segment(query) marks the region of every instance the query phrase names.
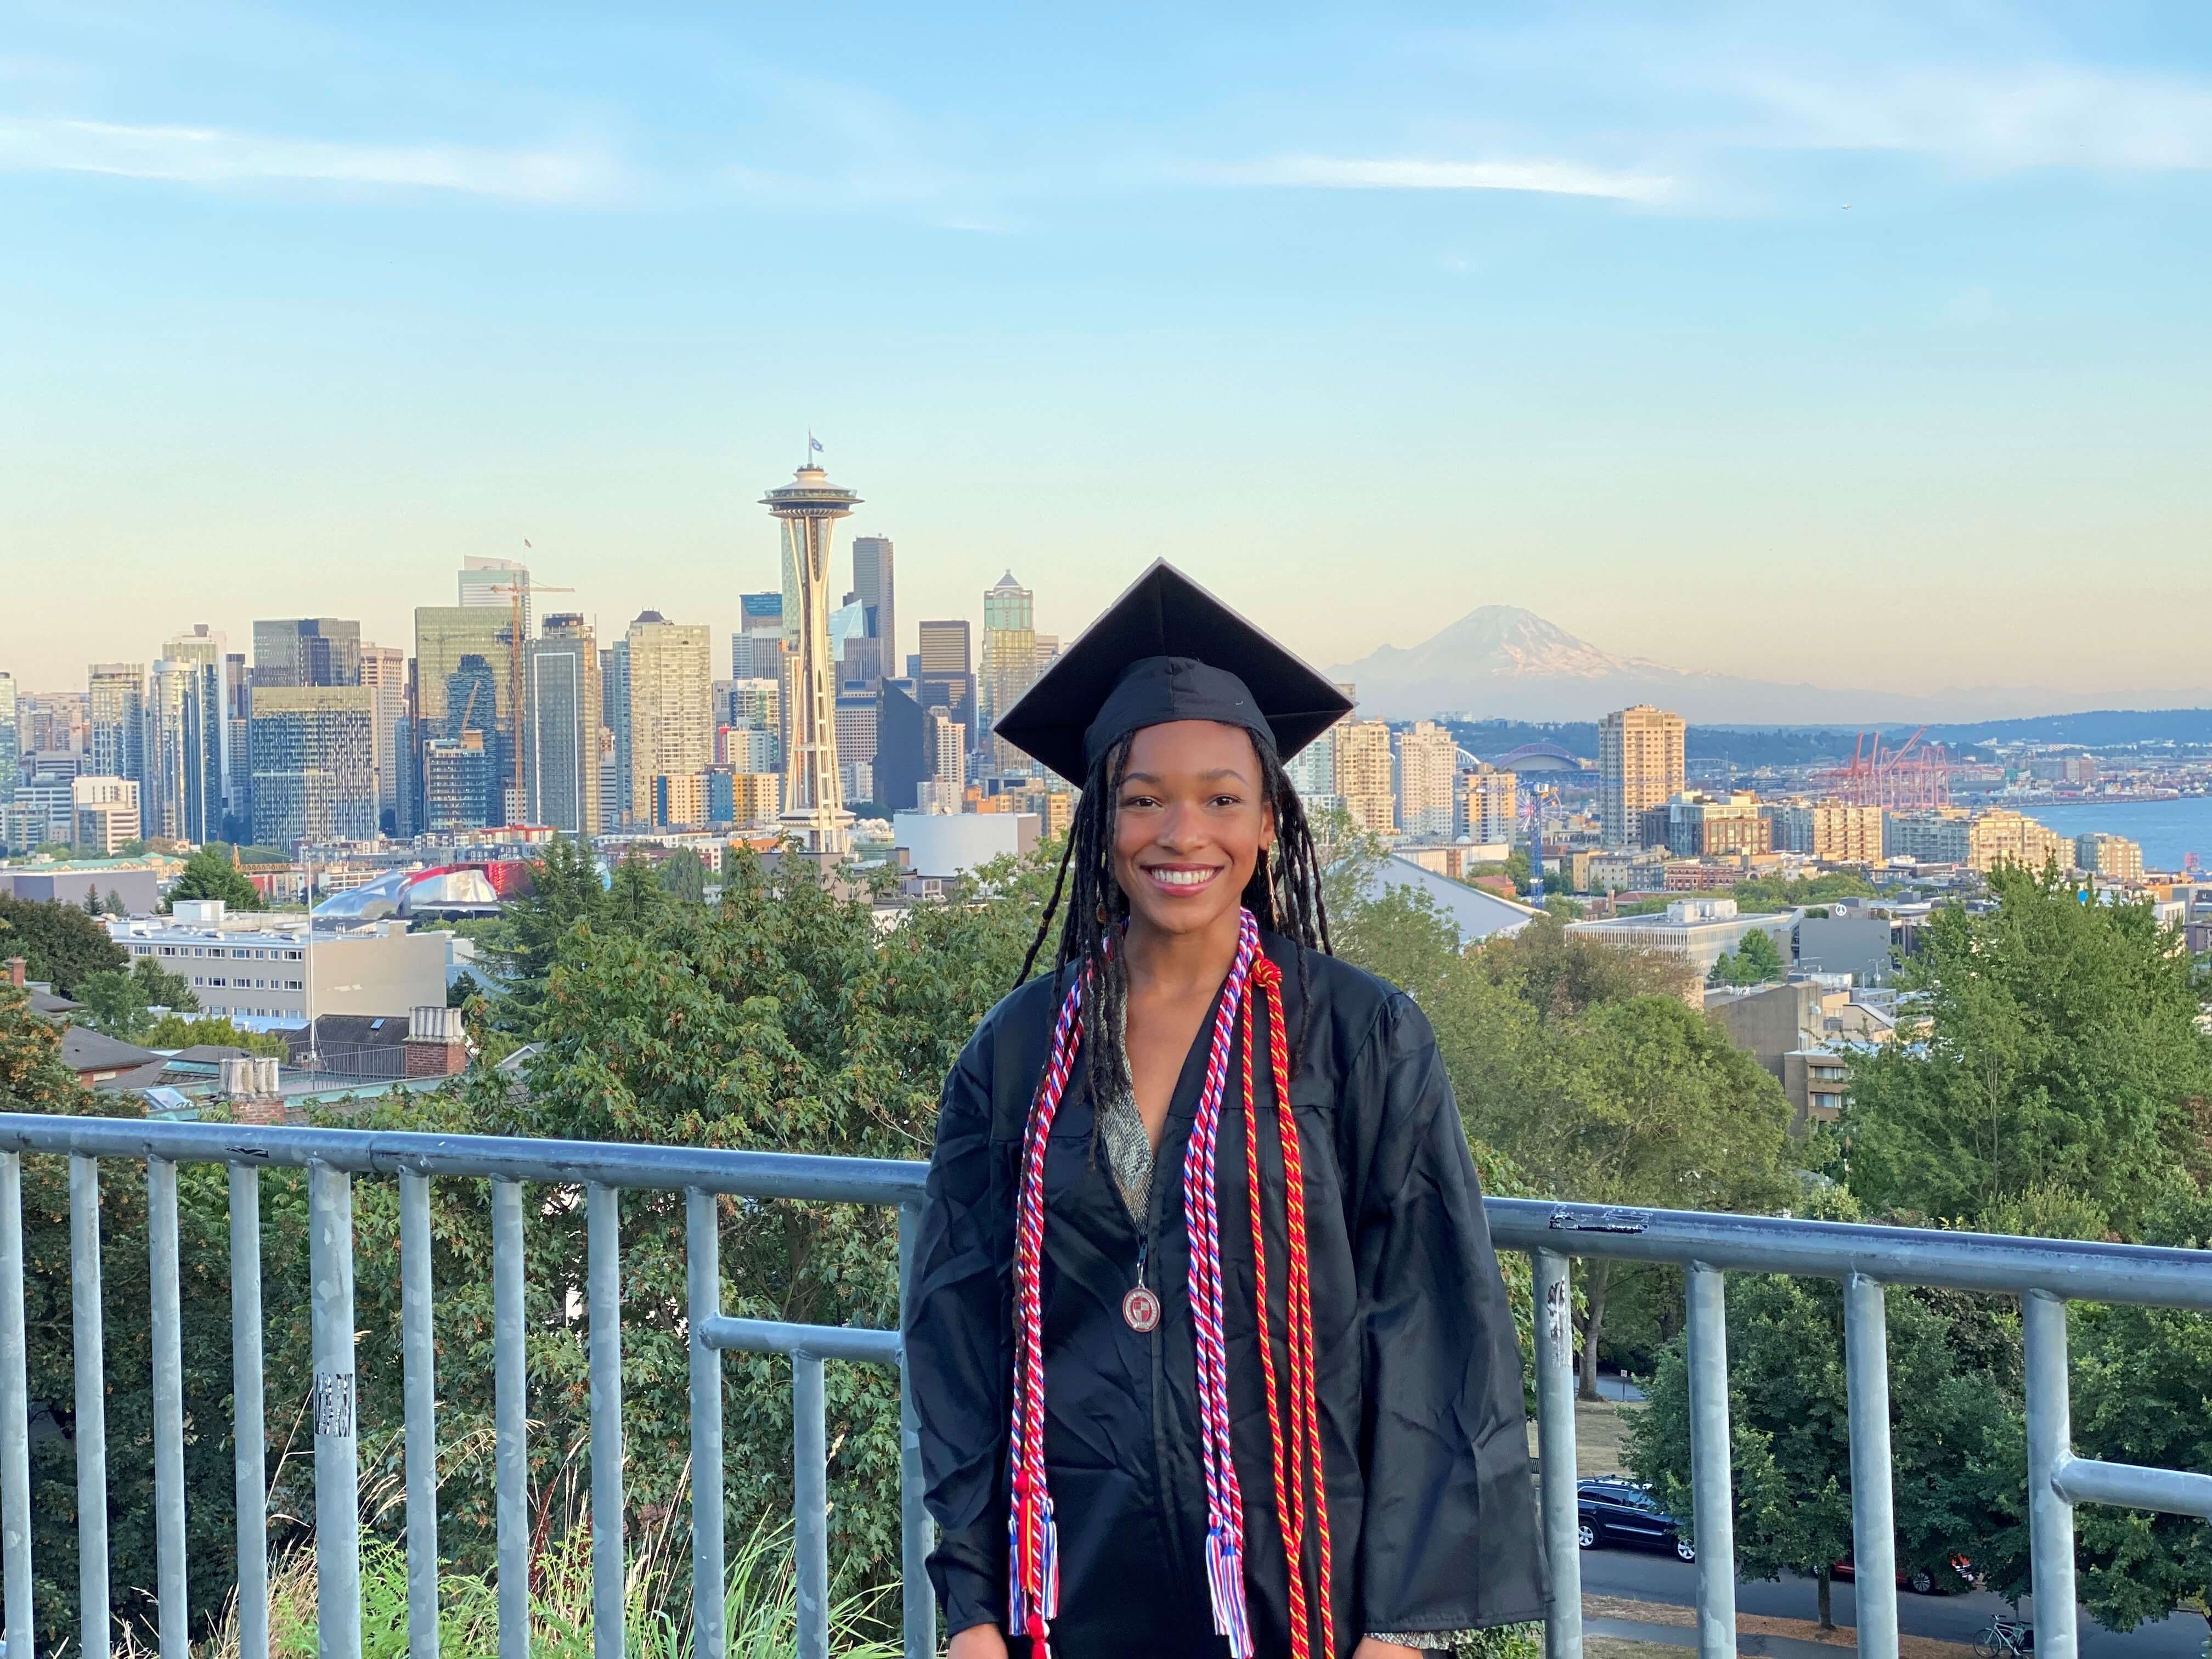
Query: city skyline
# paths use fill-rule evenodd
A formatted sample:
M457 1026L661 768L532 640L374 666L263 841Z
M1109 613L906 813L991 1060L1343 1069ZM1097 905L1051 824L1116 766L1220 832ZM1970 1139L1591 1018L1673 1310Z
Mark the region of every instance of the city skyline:
M406 596L438 594L465 556L520 558L574 586L603 639L647 608L733 631L738 592L770 585L775 544L749 505L796 461L808 422L873 504L851 529L899 540L905 617L975 617L975 594L1009 566L1039 593L1039 629L1068 638L1153 554L1164 554L1319 664L1349 661L1487 603L1520 605L1607 647L1765 681L1805 680L1805 641L1772 625L1780 594L1819 584L1885 615L1854 643L1851 680L1918 690L2036 678L2081 693L2192 689L2205 677L2185 630L2146 628L2130 597L2188 591L2204 557L2212 496L2195 444L2212 397L2212 335L2196 297L2212 178L2212 21L2183 9L1866 8L1808 27L1752 7L1691 8L1664 25L1523 8L1470 27L1414 9L1254 21L1176 15L1173 58L1129 22L857 10L807 26L834 78L793 75L781 47L714 20L561 19L518 81L503 21L386 15L352 21L211 6L132 23L72 9L26 15L0 71L0 210L35 255L0 270L0 340L21 394L0 409L0 550L35 568L98 574L99 606L64 581L27 584L0 645L25 684L58 688L130 640L270 615L358 615L366 638L403 644ZM752 388L803 383L813 407L772 404ZM1019 515L977 473L1021 479ZM761 259L795 239L828 258Z

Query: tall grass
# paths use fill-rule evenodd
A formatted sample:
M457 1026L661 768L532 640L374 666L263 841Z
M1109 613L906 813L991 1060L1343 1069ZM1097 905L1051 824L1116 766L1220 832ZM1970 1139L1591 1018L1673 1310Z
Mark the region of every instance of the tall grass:
M542 1499L530 1568L531 1649L544 1659L590 1659L593 1652L592 1537L580 1460L572 1455ZM687 1471L673 1504L626 1542L625 1659L693 1659ZM363 1483L360 1567L362 1659L405 1659L409 1653L406 1553L386 1534L404 1510L395 1436L362 1446L364 1468L385 1472ZM725 1607L728 1659L783 1659L796 1649L797 1593L790 1522L762 1522L727 1561ZM286 1553L271 1564L269 1592L270 1650L276 1659L315 1659L318 1630L316 1556L312 1542ZM496 1577L447 1568L438 1577L441 1659L497 1659ZM850 1597L830 1608L830 1650L850 1659L896 1659L900 1646L875 1634L886 1627L879 1613L889 1592L878 1590ZM191 1645L192 1659L240 1659L235 1595L211 1637ZM156 1659L143 1629L119 1621L110 1648L118 1659ZM469 1448L457 1444L441 1452L465 1455Z

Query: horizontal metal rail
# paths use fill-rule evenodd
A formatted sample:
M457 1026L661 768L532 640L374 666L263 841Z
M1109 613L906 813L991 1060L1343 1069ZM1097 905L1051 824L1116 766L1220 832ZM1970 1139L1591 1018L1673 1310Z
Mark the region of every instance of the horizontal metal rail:
M100 1376L99 1159L144 1164L149 1203L155 1472L161 1646L181 1659L185 1637L176 1172L184 1163L229 1167L241 1659L267 1659L265 1527L258 1171L279 1166L310 1172L320 1653L339 1659L359 1656L350 1179L399 1178L410 1631L415 1652L435 1659L437 1580L429 1196L434 1177L483 1178L492 1182L495 1483L501 1659L526 1659L529 1492L524 1185L560 1188L586 1211L595 1652L611 1659L623 1650L621 1191L641 1189L686 1194L691 1413L695 1650L707 1659L726 1653L721 1354L733 1351L787 1353L793 1363L799 1653L828 1651L826 1361L900 1369L905 1650L916 1659L937 1649L916 1430L898 1332L735 1318L722 1312L720 1206L733 1197L896 1206L902 1302L927 1168L914 1163L659 1146L0 1114L0 1548L9 1652L31 1652L28 1407L22 1292L21 1155L69 1156L73 1276L78 1380ZM1862 1565L1859 1643L1870 1659L1895 1659L1895 1591L1880 1565L1893 1552L1885 1285L1921 1285L2019 1297L2024 1314L2031 1540L2039 1659L2076 1659L2072 1506L2094 1502L2212 1516L2212 1475L2076 1458L2070 1450L2065 1303L2075 1299L2212 1310L2212 1261L2202 1252L1694 1212L1492 1199L1486 1206L1496 1245L1528 1252L1535 1264L1542 1522L1554 1573L1547 1659L1579 1659L1582 1649L1573 1395L1572 1258L1671 1263L1685 1268L1700 1654L1716 1659L1736 1650L1725 1279L1732 1270L1826 1278L1844 1285L1855 1547ZM80 1643L88 1654L106 1651L106 1515L97 1503L80 1504ZM114 1452L81 1401L76 1439L79 1492L103 1491Z

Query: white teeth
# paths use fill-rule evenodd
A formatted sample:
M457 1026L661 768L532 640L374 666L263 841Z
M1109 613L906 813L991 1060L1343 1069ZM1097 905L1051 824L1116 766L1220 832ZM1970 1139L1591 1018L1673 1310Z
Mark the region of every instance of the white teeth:
M1166 885L1194 886L1204 884L1214 873L1210 871L1179 871L1156 869L1151 872L1156 880Z

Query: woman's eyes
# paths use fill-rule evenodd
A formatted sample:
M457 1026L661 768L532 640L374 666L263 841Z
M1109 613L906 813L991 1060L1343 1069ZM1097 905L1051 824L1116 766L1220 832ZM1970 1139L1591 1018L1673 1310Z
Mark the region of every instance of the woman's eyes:
M1159 798L1146 794L1126 796L1121 803L1121 810L1128 810L1157 807L1163 805ZM1237 793L1218 793L1207 798L1206 805L1216 808L1236 808L1244 804L1243 798Z

